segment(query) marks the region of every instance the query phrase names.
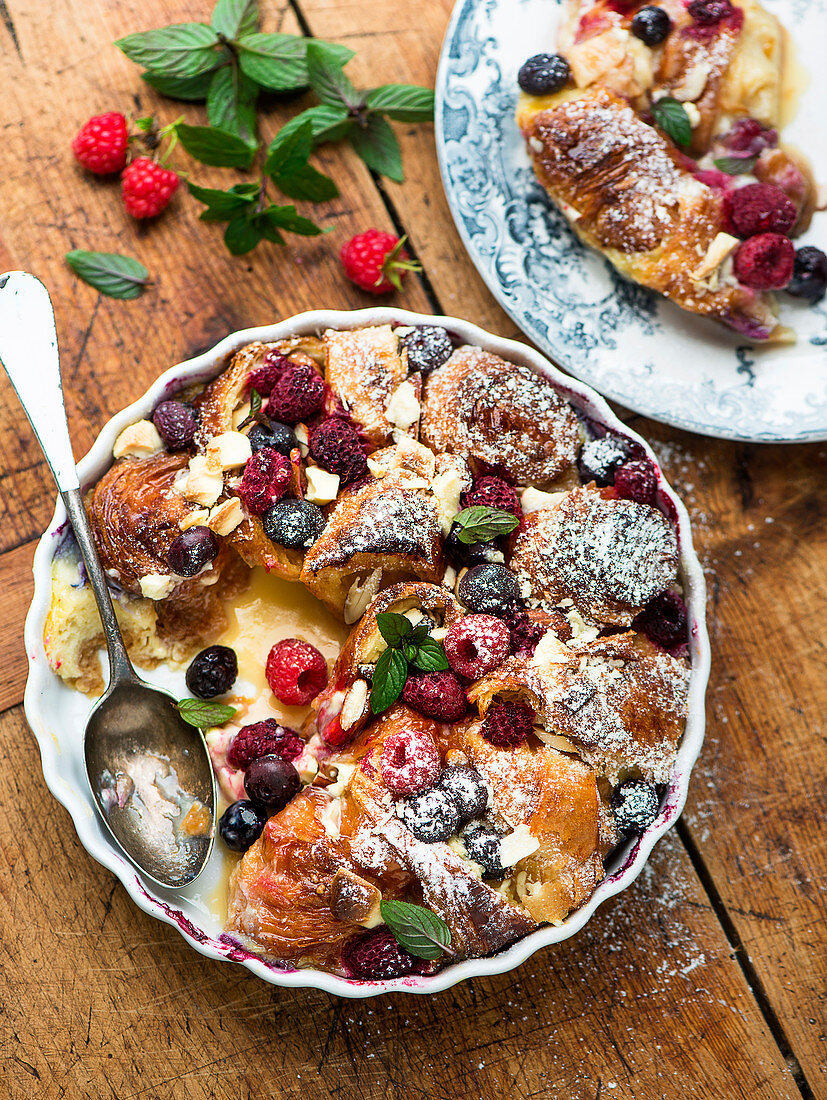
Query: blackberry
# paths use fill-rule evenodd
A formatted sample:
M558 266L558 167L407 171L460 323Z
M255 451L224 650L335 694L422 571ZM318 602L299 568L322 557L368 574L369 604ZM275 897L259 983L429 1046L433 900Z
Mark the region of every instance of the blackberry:
M460 824L461 814L455 801L448 792L437 787L429 789L413 796L402 803L399 813L400 818L416 839L429 843L444 841L456 833Z
M652 47L660 44L666 39L672 28L672 22L668 14L663 8L655 6L645 6L637 11L631 22L631 32L646 45Z
M186 673L186 684L193 695L203 699L209 699L229 691L238 675L238 663L235 651L230 647L219 645L213 645L199 652L190 664Z
M286 457L289 457L293 449L298 448L299 444L294 432L290 427L277 421L267 421L253 425L248 432L248 437L253 453L269 447Z
M229 806L219 820L219 834L227 847L233 851L243 853L260 837L268 818L266 809L248 800L239 800Z
M666 591L653 598L633 622L633 627L642 632L653 642L665 649L669 650L688 641L688 621L686 604L678 594Z
M413 957L399 945L388 928L380 927L357 937L346 944L343 953L343 963L351 976L360 980L386 980L406 975L418 970L418 964L424 962Z
M660 806L660 800L656 789L653 785L642 780L629 780L616 787L611 797L611 807L613 811L615 825L620 836L625 839L643 833L657 818Z
M325 526L324 515L316 505L301 500L281 500L264 514L262 521L265 533L272 542L290 548L308 548L321 534Z
M466 829L462 836L462 840L469 858L482 866L483 870L483 878L504 878L507 869L501 863L501 836L490 826L483 824L475 824Z
M450 765L444 769L437 785L441 789L445 791L454 802L460 814L461 823L465 823L483 815L488 807L489 797L488 789L481 775L473 767L465 765Z
M565 58L558 54L541 53L529 58L520 69L518 75L518 84L522 91L534 95L547 95L557 92L567 84L571 76L569 65Z
M495 539L487 542L465 543L459 539L460 527L454 524L449 533L446 543L447 551L453 562L461 566L469 566L490 563L502 563L505 558Z
M584 482L594 481L598 487L604 487L612 484L617 470L630 456L630 447L626 441L612 433L608 433L602 437L589 441L583 446L578 462L580 476Z
M427 374L444 364L453 353L453 344L446 330L436 326L419 326L402 338L401 342L407 350L407 363L409 372L419 372Z
M516 576L503 565L493 564L481 564L471 568L460 579L457 589L458 598L466 607L475 612L496 615L507 613L518 601L518 584Z

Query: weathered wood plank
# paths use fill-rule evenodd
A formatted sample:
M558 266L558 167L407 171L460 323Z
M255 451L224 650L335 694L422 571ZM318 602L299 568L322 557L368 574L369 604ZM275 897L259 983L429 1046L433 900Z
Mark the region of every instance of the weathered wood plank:
M0 712L22 701L27 671L27 661L23 637L23 626L33 591L33 580L31 572L34 544L29 543L0 555L0 589L3 593L4 610L2 635L0 633Z
M120 886L82 850L66 813L50 798L39 776L36 750L19 709L0 716L0 765L7 791L0 883L0 962L5 976L6 1002L0 1021L0 1045L6 1054L13 1100L35 1093L40 1100L227 1098L266 1098L536 1096L641 1098L732 1097L796 1100L799 1093L763 1022L683 850L674 835L660 845L648 870L626 895L606 906L575 941L544 952L510 975L474 981L432 998L399 995L366 1002L343 1002L320 993L272 989L230 964L213 963L199 956L172 930L137 911Z

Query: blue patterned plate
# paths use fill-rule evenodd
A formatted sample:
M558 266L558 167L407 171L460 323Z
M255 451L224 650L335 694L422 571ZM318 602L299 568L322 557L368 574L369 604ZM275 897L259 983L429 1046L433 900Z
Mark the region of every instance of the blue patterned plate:
M656 294L621 279L601 256L580 243L536 182L513 117L517 96L516 73L525 57L553 46L559 11L557 0L458 0L446 35L437 80L437 142L443 181L454 219L470 256L494 296L533 342L569 371L609 397L638 412L673 425L716 437L768 442L827 440L827 298L814 308L781 294L782 321L799 333L796 345L771 348L752 345L714 322L688 315ZM764 0L795 38L798 61L806 73L821 74L827 49L827 0ZM818 179L827 182L827 142L822 131L827 105L824 82L813 79L802 89L794 119L783 130L783 139L807 151ZM801 240L827 249L827 213L816 213L812 227Z

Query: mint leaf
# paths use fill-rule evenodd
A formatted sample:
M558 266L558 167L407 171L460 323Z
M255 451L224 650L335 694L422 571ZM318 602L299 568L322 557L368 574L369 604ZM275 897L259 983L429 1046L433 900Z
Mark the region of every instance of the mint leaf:
M285 132L286 128L276 135L269 148L264 170L284 193L295 198L318 202L336 197L339 193L335 183L307 162L313 145L312 122L306 119L301 125Z
M115 45L131 60L148 69L162 73L166 77L193 77L211 70L219 64L220 55L216 48L219 44L219 38L213 29L201 23L181 23L130 35L116 41Z
M260 227L244 214L240 214L233 217L229 222L224 234L224 242L231 254L236 255L246 254L259 244L264 235Z
M105 295L117 299L135 299L142 294L149 280L148 270L135 259L119 254L74 250L67 253L65 257L66 261L79 278Z
M376 625L382 637L389 647L397 647L403 640L412 636L414 628L409 618L402 614L390 612L376 614Z
M250 145L256 141L256 102L259 90L257 85L247 77L233 64L219 69L213 76L207 99L207 115L211 126L234 134Z
M684 147L689 145L691 141L692 131L691 123L683 103L671 97L667 96L660 99L652 105L652 111L656 124L671 138L679 145Z
M420 86L401 84L390 84L375 88L367 93L366 104L368 110L377 112L397 121L412 122L433 121L435 96L433 90Z
M744 157L730 156L713 159L714 166L721 171L729 175L735 175L748 174L752 173L758 158L757 156Z
M287 136L307 122L311 122L314 147L324 143L337 141L346 136L356 124L356 120L349 116L347 109L341 106L336 107L320 104L302 112L285 124L276 136L274 142Z
M388 648L380 657L375 666L370 699L371 709L374 714L381 714L390 707L399 697L404 687L407 677L408 666L405 657L398 649Z
M489 541L501 535L509 533L519 525L518 519L510 512L500 509L483 506L472 506L459 512L453 521L460 529L457 537L461 543L470 544Z
M198 728L203 729L222 725L229 721L236 713L237 708L209 701L192 698L187 698L179 701L176 705L181 717L189 724Z
M214 166L248 168L255 153L255 146L246 142L235 134L210 126L193 126L179 122L174 129L186 151L201 163Z
M272 91L281 92L290 91L306 87L309 81L306 61L307 49L307 40L299 36L276 34L255 33L243 36L237 43L238 61L244 74L261 86Z
M305 236L318 236L324 231L309 219L298 214L295 206L291 205L278 206L271 205L258 216L272 228L281 228L298 235Z
M169 98L192 102L200 102L206 100L213 78L212 71L193 77L184 77L168 76L162 73L148 71L141 74L142 79L162 95Z
M379 115L370 115L364 126L358 125L350 132L349 139L355 151L368 166L376 172L399 183L404 179L399 143L389 123Z
M307 44L307 70L311 87L324 104L336 107L343 105L349 108L359 108L362 104L362 98L342 69L341 55L334 45L314 40Z
M239 36L255 32L258 28L260 17L258 0L218 0L213 10L211 18L211 26L218 33L229 39L234 39Z
M202 221L226 221L255 203L261 195L261 187L255 183L236 184L227 191L201 187L189 181L188 186L190 194L209 208L200 215Z
M434 960L446 953L453 956L455 952L451 950L451 933L445 921L430 909L404 901L382 900L379 905L382 918L401 947L412 955L428 960Z
M407 658L417 668L426 672L440 671L449 669L449 664L442 645L434 639L429 637L418 644L414 656Z

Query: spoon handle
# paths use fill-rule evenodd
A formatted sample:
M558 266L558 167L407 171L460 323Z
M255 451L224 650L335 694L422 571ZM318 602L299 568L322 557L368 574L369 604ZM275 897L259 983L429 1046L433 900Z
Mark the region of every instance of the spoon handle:
M114 610L106 579L95 548L91 527L84 506L67 423L60 370L55 320L48 292L39 280L24 272L11 272L0 276L0 360L30 422L62 496L97 603L109 654L111 682L137 679L128 657Z

